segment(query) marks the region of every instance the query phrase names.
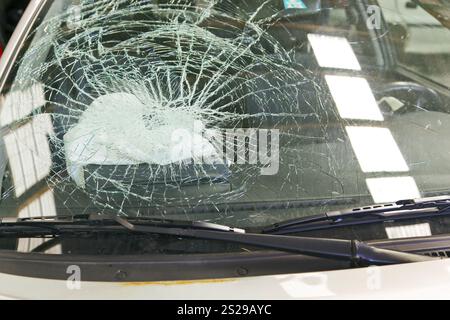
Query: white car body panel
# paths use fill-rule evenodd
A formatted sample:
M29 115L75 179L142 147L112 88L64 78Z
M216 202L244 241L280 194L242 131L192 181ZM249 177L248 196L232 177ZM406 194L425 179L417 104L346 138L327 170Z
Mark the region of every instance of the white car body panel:
M80 282L80 289L75 289L62 280L51 280L23 277L4 274L0 274L0 297L4 299L162 299L186 300L197 299L338 299L450 299L450 259L445 260L399 265L314 273L279 275L229 279L132 283Z

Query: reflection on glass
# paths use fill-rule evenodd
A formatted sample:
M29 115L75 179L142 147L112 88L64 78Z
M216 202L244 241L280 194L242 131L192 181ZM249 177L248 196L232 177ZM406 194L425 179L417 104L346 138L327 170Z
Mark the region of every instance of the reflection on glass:
M27 116L31 114L33 110L45 105L46 101L44 93L44 88L42 84L38 83L29 87L29 88L21 90L13 91L4 96L0 97L0 125L3 126L9 125L15 121L24 119Z
M346 128L351 143L361 168L363 172L406 172L410 170L390 130L386 128L366 127L354 127L350 126Z
M355 119L366 120L383 121L384 118L380 110L370 87L366 79L357 77L330 75L326 75L325 78L340 115L344 119Z
M366 179L366 183L374 201L374 202L378 203L391 202L397 201L403 199L415 199L421 197L420 192L414 178L410 177L390 177L388 178L372 178Z
M56 214L55 200L54 198L53 191L49 189L45 189L47 190L41 194L19 210L18 217L21 218L39 217L48 216L55 216Z
M53 132L53 128L50 115L46 114L33 117L33 120L17 128L4 136L4 143L9 160L9 164L11 171L15 189L16 196L20 196L26 191L49 174L51 166L51 152L47 136Z
M333 68L355 70L361 70L361 68L357 58L351 46L346 38L315 34L308 34L308 38L317 60L319 66L326 68Z
M18 218L27 218L49 216L56 216L56 209L54 196L52 190L47 189L36 198L32 200L25 206L19 209ZM49 239L37 238L20 238L18 241L17 251L22 252L29 252L36 248L45 242L50 240ZM57 245L49 249L46 253L57 254L61 254L61 246Z
M429 223L420 223L422 224L417 224L401 226L387 227L385 228L388 238L391 239L412 238L415 237L423 237L432 236L431 229Z

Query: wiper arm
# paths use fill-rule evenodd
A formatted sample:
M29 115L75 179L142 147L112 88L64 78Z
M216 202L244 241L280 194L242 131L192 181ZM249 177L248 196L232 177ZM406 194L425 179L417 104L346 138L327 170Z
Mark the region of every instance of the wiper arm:
M382 265L418 262L434 260L429 257L395 251L376 248L356 240L345 240L314 238L297 237L248 233L238 233L193 229L165 228L141 225L134 225L127 220L116 216L114 220L127 229L132 232L169 235L199 239L214 240L230 242L258 247L314 256L324 258L346 260L350 262L355 266Z
M316 215L299 218L272 225L262 229L263 233L280 235L314 230L327 229L339 226L378 222L389 220L396 220L419 217L421 218L450 213L450 196L437 197L417 199L403 200L392 203L380 204L369 206L338 211L334 211Z
M41 235L59 235L72 232L115 231L125 228L129 232L145 234L156 234L207 240L213 240L229 242L269 249L332 259L336 259L348 261L354 266L383 265L429 261L437 258L376 248L356 240L345 240L314 238L248 233L243 230L202 222L196 222L182 226L168 223L164 224L147 223L135 217L136 223L132 223L130 219L114 216L98 215L86 221L80 221L71 223L67 222L50 221L18 222L14 223L0 222L0 238L3 232L8 232L8 228L17 227L31 228L35 235L39 231ZM52 231L48 226L54 227Z

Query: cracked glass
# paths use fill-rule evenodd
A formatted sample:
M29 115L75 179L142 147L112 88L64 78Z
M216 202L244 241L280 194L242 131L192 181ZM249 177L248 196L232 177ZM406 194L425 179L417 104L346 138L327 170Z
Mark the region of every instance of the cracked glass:
M188 0L139 1L125 0L66 0L47 2L23 44L16 44L19 53L6 77L0 100L2 198L0 204L0 216L41 216L91 213L166 217L193 220L205 220L243 227L269 224L292 218L349 207L448 193L450 182L449 48L450 31L424 7L409 8L407 1L366 1ZM420 40L437 31L439 35L433 47L420 45Z

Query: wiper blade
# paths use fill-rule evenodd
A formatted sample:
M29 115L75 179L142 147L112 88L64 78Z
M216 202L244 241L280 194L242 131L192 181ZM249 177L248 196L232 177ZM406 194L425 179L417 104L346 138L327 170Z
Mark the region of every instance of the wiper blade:
M418 262L436 260L434 258L413 254L377 248L356 240L345 240L314 238L297 237L249 233L233 233L227 232L192 229L164 228L141 225L134 225L125 219L118 217L113 217L117 222L130 231L140 233L146 233L170 235L181 237L186 237L198 239L214 240L230 242L258 247L314 256L325 258L347 260L355 266L382 265Z
M384 265L427 261L436 259L430 257L376 248L356 240L346 240L310 238L237 232L232 228L226 227L219 230L206 227L210 224L199 222L193 227L180 227L167 224L163 225L147 224L140 222L133 223L128 219L115 216L97 216L93 221L98 221L97 225L92 223L88 224L79 222L74 225L60 222L45 222L35 221L34 224L56 224L59 234L75 230L108 231L124 229L132 233L147 234L155 234L198 239L223 241L263 248L308 255L324 258L345 260L350 262L353 266ZM0 237L5 228L7 223L0 223ZM41 234L51 234L52 230L41 229ZM27 227L33 223L29 221Z
M403 200L392 203L378 204L358 208L354 208L338 211L334 211L290 220L272 225L263 229L262 232L269 234L285 234L308 231L333 228L338 226L362 224L392 220L397 220L413 218L417 217L421 218L428 217L450 213L450 196Z
M35 229L41 229L53 231L55 235L64 232L70 232L95 230L96 228L105 230L106 227L113 227L118 225L115 220L115 216L110 215L92 214L80 214L82 215L64 216L52 216L17 218L0 218L0 234L7 232L12 233L12 231L20 232L21 230L24 235L27 231L32 232L40 232ZM130 217L126 220L139 224L151 225L163 227L178 228L185 228L205 230L241 233L245 233L245 230L237 228L204 221L189 221L168 219L164 218L144 217Z

